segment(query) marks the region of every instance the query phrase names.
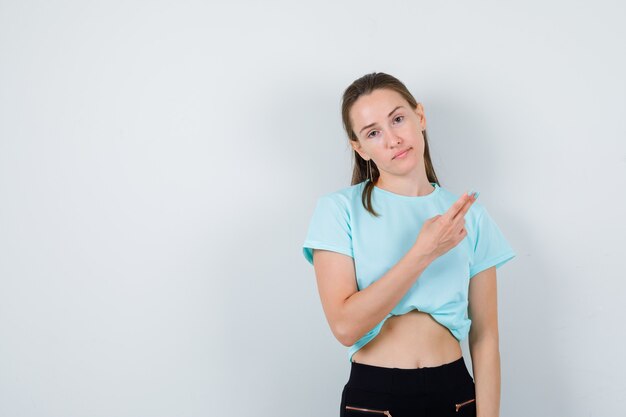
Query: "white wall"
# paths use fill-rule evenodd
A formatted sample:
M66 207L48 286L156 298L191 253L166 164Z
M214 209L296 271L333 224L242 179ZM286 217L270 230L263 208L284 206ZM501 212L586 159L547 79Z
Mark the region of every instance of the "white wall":
M443 186L458 193L474 187L519 255L499 271L499 311L502 369L501 416L605 416L621 414L626 360L623 354L625 223L626 158L624 24L625 5L618 1L431 2L279 2L127 1L0 1L0 416L338 416L340 392L348 377L347 349L333 338L323 315L312 268L301 255L301 246L316 197L350 184L351 156L340 122L340 97L348 84L365 73L382 70L402 79L425 107L433 161Z

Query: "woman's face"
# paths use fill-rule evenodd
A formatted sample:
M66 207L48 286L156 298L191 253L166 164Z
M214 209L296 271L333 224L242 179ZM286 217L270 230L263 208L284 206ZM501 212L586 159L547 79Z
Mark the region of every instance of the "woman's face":
M422 106L419 102L416 109L412 109L407 101L396 91L388 89L377 89L369 94L360 96L354 104L350 111L350 116L354 132L357 136L359 142L351 141L352 147L366 160L371 158L378 168L382 176L388 173L395 176L403 176L419 170L424 170L423 156L424 152L424 138L422 132L426 127L426 122ZM404 154L396 157L397 153L410 149Z

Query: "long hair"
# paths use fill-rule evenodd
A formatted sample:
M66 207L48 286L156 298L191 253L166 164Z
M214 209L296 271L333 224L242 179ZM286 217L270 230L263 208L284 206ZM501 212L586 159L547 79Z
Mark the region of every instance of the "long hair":
M349 141L358 141L349 116L351 108L360 96L368 94L377 89L389 89L397 92L408 102L414 110L417 106L417 101L400 80L388 74L380 72L374 72L365 75L351 83L344 92L341 107L343 125ZM357 151L353 149L353 172L351 186L366 181L361 198L364 208L374 216L379 217L372 206L371 198L372 190L380 175L379 169L371 159L371 180L369 176L367 162L359 155ZM424 144L424 159L426 174L429 182L439 184L430 156L427 134L426 130L423 130Z

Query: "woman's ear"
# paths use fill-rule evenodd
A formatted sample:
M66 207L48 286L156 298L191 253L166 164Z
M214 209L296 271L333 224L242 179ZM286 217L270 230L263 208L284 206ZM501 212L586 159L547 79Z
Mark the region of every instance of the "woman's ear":
M361 145L358 140L356 141L350 141L350 143L352 147L361 157L363 159L367 161L369 158L366 154L362 152L361 147Z
M423 106L422 104L418 102L414 111L418 118L420 125L422 131L426 129L426 120Z

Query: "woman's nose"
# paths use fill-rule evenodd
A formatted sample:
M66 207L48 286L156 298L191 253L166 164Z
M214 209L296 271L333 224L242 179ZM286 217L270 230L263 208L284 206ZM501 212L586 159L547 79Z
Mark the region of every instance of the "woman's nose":
M398 145L402 142L401 138L390 131L387 135L387 143L389 147L393 147Z

